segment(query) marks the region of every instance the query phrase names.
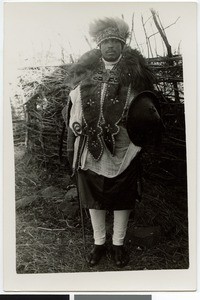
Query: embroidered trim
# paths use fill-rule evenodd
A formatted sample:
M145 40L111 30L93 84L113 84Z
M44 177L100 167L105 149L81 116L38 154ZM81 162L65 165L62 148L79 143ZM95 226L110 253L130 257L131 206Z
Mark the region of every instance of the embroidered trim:
M121 72L121 65L119 61L112 70L112 75L115 74L118 82L118 84L114 84L109 81L111 72L108 72L105 77L101 74L106 74L99 68L91 79L87 79L82 82L80 90L84 125L83 134L87 136L87 148L95 160L99 160L103 153L103 139L106 146L113 156L115 152L115 135L117 135L120 129L117 124L119 123L125 110L129 88L128 86L120 86L118 78ZM106 83L105 89L102 96L102 85ZM102 69L103 65L102 60L100 60L101 65L100 66Z
M106 69L102 71L99 71L92 76L92 78L94 81L107 83L114 84L119 84L119 75L117 71L118 70L106 70Z
M121 33L120 32L118 28L110 27L108 28L107 28L100 32L101 33L97 35L99 36L96 36L95 40L97 44L97 45L101 43L103 41L107 39L117 39L125 43L126 41L126 36L125 36Z
M72 128L73 130L78 136L82 134L82 127L80 123L79 122L75 122L72 124Z
M91 87L91 82L87 79L86 82L82 82L80 90L81 104L83 115L84 126L83 130L83 134L87 137L86 146L88 150L91 154L95 160L99 160L103 153L103 144L101 139L102 129L100 125L100 118L101 104L92 99L93 96L85 92L86 89ZM97 84L97 93L98 97L101 97L101 86ZM94 115L93 116L92 122L90 116L90 115ZM95 103L95 105L92 104Z

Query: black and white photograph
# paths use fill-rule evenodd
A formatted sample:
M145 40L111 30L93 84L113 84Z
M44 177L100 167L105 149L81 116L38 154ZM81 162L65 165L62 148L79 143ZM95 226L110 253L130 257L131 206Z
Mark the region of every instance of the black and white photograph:
M195 47L187 48L187 40L195 42L195 19L190 20L195 14L195 3L93 2L71 2L19 3L4 3L4 67L6 96L4 100L8 117L3 120L9 134L4 134L4 140L10 134L10 148L6 147L6 190L12 193L5 201L5 216L8 229L12 227L14 249L12 259L15 276L27 275L62 274L114 274L130 276L144 273L148 276L161 271L164 279L167 271L183 271L195 273L195 241L193 237L195 230L195 176L195 152L192 148L195 144L195 133L187 126L192 125L194 129L196 103L194 70L186 72L189 56L193 67L195 58ZM4 264L8 274L9 254ZM9 167L13 173L13 180L9 180ZM170 286L175 290L175 281ZM93 288L88 281L88 289Z

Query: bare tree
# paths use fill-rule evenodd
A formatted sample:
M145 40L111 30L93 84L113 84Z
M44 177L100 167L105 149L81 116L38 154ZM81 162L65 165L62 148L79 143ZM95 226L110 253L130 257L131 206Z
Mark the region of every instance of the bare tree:
M167 55L169 58L173 57L172 51L171 49L171 45L169 43L167 36L165 32L165 30L159 17L159 16L154 9L150 9L150 10L152 14L155 25L159 32L166 47L167 51ZM178 102L179 102L179 96L177 83L174 79L172 82L174 90L175 97L175 101ZM168 61L169 66L173 66L173 61L171 60Z

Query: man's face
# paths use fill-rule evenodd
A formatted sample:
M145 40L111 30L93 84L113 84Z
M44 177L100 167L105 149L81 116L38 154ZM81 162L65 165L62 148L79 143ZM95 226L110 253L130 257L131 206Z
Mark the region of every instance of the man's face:
M103 58L107 61L112 62L116 61L119 57L122 51L122 44L119 40L115 39L108 39L102 42L101 41L100 48Z

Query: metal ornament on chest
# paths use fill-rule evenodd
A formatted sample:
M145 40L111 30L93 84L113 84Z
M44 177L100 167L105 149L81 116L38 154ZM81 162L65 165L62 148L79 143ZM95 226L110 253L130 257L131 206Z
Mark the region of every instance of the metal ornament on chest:
M118 70L108 70L104 69L106 70L100 70L92 76L92 80L97 81L95 82L100 82L110 84L108 83L113 84L119 84L119 77Z

